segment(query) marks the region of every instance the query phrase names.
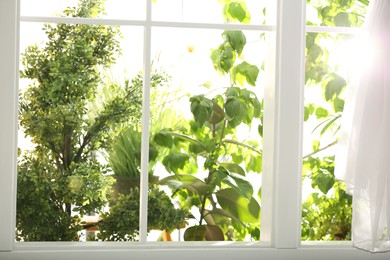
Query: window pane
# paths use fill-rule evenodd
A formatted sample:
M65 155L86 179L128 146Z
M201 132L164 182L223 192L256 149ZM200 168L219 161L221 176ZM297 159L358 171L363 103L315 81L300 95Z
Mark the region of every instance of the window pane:
M237 22L253 24L265 24L265 7L268 1L251 0L241 1L239 4L236 0L226 5L223 1L213 0L159 0L152 4L152 8L153 20L162 21L187 22L212 23L223 23L230 22L237 23Z
M141 149L148 149L150 159L149 174L148 240L258 240L260 233L260 212L262 157L262 122L265 54L267 33L257 32L153 28L152 49L150 147L141 147L141 108L143 76L144 27L65 24L46 24L21 22L21 54L20 105L17 220L17 241L137 241L139 233L139 193ZM22 1L23 16L61 16L94 18L141 19L129 13L130 17L122 16L126 7L113 0L107 0L105 7L107 15L102 14L103 9L93 9L84 1L50 3L41 1ZM208 19L197 21L190 10L197 2L185 1L187 9L182 9L185 21L216 22ZM245 10L243 20L229 14L234 22L249 22L244 6L238 5L231 10ZM252 2L248 1L248 7L264 10ZM219 13L224 7L216 1ZM145 13L144 6L134 13ZM68 8L79 3L83 8ZM262 10L260 18L258 24L263 23ZM79 9L86 11L81 15L77 14ZM158 1L152 4L157 9Z
M169 237L173 240L259 240L261 169L262 101L265 75L263 69L266 51L264 36L261 32L155 28L152 32L153 77L159 80L162 74L168 80L161 87L151 84L151 155L155 154L150 168L152 179L159 178L160 189L172 198L171 203L161 203L164 207L161 212L149 205L149 223L156 223L156 229L164 229L172 233ZM150 232L148 239L153 241L153 234L159 235L161 231ZM149 202L155 196L152 187Z
M342 120L345 98L347 94L356 82L362 64L366 62L365 58L361 51L362 43L357 36L337 34L317 33L307 33L306 44L307 49L306 64L306 75L304 121L304 132L303 183L303 205L302 228L302 240L349 240L351 235L351 207L352 197L345 192L345 184L336 180L334 174L334 163L335 149Z
M142 67L143 29L134 27L112 27L97 25L57 24L21 23L21 59L19 148L17 209L17 241L70 241L103 239L115 240L115 235L110 235L111 228L124 224L125 217L118 218L113 212L118 201L133 205L138 203L138 196L128 198L127 182L136 183L126 175L136 175L136 171L128 174L113 162L118 161L124 156L131 152L136 155L140 153L140 147L134 143L129 150L121 151L124 129L133 129L141 131ZM138 208L133 213L130 224L137 223L133 228L138 229ZM137 166L135 159L126 163L124 167ZM100 235L94 232L100 228Z
M365 19L365 14L368 6L369 0L352 0L348 1L340 0L335 1L333 0L307 0L307 25L326 26L353 27L361 27Z
M104 7L104 13L99 14L98 18L126 19L133 20L144 20L146 12L146 0L109 0L101 1L95 1L95 3L102 2ZM65 16L62 11L71 7L75 7L81 0L66 0L68 1L60 0L20 0L21 4L21 16L52 16L56 17L61 16ZM85 17L85 15L78 11L74 17ZM97 10L90 7L89 5L88 10L92 13Z

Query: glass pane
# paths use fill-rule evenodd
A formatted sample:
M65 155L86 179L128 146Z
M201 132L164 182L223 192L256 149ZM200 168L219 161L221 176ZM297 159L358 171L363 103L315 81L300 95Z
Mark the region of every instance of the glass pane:
M268 1L266 0L258 1L260 0L252 0L238 1L233 1L203 0L158 0L153 3L152 8L153 20L162 21L187 22L212 23L237 23L237 22L253 24L265 24L265 11Z
M262 106L264 79L263 65L266 53L266 35L259 32L226 31L199 29L179 29L157 28L152 31L153 80L160 83L162 78L165 84L158 86L152 83L151 94L151 150L152 160L150 168L152 179L159 179L160 189L172 199L161 203L162 195L152 203L164 205L164 209L149 208L149 222L155 230L149 234L148 240L154 240L160 236L164 240L258 240L260 232L260 202L261 172ZM151 187L150 200L157 197ZM161 235L161 230L167 231Z
M129 142L124 136L128 128L141 132L142 69L143 29L135 27L113 27L96 25L21 23L21 69L20 92L18 180L17 207L17 241L60 241L117 240L118 225L127 232L129 238L135 239L138 231L138 198L129 188L136 186L136 181L130 178L138 171L130 173L121 169L122 151L122 142ZM134 143L126 153L140 154L140 147ZM136 167L136 161L126 162L125 167ZM123 204L128 205L132 211L123 213ZM127 229L136 230L131 234Z
M357 36L336 34L316 33L308 33L306 40L307 53L306 60L306 75L304 121L304 133L303 184L302 240L351 240L351 207L352 197L346 193L345 184L336 180L334 174L334 163L335 149L343 116L345 97L352 85L356 83L356 79L362 66L366 61L362 51L362 43Z
M307 15L307 25L326 26L354 27L361 27L365 20L365 16L367 9L369 1L367 0L347 0L349 1L341 0L308 0L306 9Z
M146 0L107 0L103 1L99 0L94 2L97 3L101 2L104 9L104 13L100 13L98 17L92 16L95 18L128 19L129 20L144 20L146 12ZM21 16L52 16L56 17L61 16L65 16L62 10L77 6L77 4L83 2L88 3L91 1L79 0L66 0L68 1L60 0L20 0L21 4ZM97 15L96 9L92 8L91 4L87 4L87 10ZM85 15L80 12L75 12L78 14L70 16L79 17L85 17Z

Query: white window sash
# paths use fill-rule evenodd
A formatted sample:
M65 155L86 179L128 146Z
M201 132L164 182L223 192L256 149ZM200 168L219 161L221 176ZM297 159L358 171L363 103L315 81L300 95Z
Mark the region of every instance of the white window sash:
M287 0L278 2L277 14L275 82L272 96L268 95L264 102L265 109L271 109L273 125L265 121L264 128L270 127L266 133L273 132L271 137L264 135L264 142L271 142L270 146L274 147L272 155L267 151L262 152L272 158L268 158L272 163L273 170L269 172L265 171L263 175L270 174L273 178L273 186L272 235L272 245L278 248L296 248L300 245L301 227L301 213L302 145L303 111L304 62L305 46L306 1L300 0ZM272 102L272 106L268 107L268 102Z
M262 220L262 242L206 242L164 243L150 242L146 244L134 243L97 242L85 243L75 242L53 243L15 243L16 187L17 124L18 80L18 27L19 21L17 0L0 0L0 23L2 27L0 42L0 167L0 259L108 259L196 259L278 259L349 259L389 259L387 254L372 255L352 248L349 243L304 243L300 246L301 210L301 170L303 87L305 32L304 16L306 0L278 0L278 13L275 51L277 58L273 61L276 67L270 73L276 75L275 80L267 83L265 96L266 108L265 115L264 162ZM157 23L151 22L145 25L143 21L132 21L132 24L145 26L145 39L150 43L150 27L155 26L164 26L196 28L196 24ZM150 46L146 46L143 60L149 60L144 65L146 79L150 71ZM275 26L261 27L249 26L245 28L273 31ZM202 28L229 28L225 25L198 25ZM143 146L147 147L149 131L142 131L148 133L143 137ZM148 82L145 81L144 98L148 99ZM144 173L148 155L143 155L143 171ZM147 174L143 173L142 185L147 185ZM141 211L141 219L146 219L145 206ZM146 222L141 222L141 229L145 233ZM140 199L145 201L148 195L143 193ZM143 100L143 107L148 107L148 100ZM148 108L144 108L143 114L149 115ZM148 115L143 124L148 126ZM25 20L37 18L24 17ZM313 32L320 29L312 27ZM141 241L145 241L145 237L141 237ZM238 25L236 29L244 28ZM150 12L151 0L148 7Z
M144 56L143 61L144 69L143 89L142 104L142 124L141 155L141 167L140 190L140 213L139 218L140 226L139 231L140 243L147 243L147 237L148 193L149 151L149 137L150 107L150 86L151 64L151 29L152 31L151 22L151 1L148 0L146 8L146 24L144 28Z
M18 18L17 1L7 0L5 1L0 1L0 22L1 26L0 47L0 130L0 251L11 250L15 239L16 185L17 132L17 100L18 98L17 89L19 73L18 72L18 33Z

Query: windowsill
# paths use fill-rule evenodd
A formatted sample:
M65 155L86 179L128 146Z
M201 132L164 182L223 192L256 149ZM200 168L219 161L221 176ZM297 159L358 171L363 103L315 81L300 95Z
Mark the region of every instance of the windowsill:
M65 249L74 250L109 250L113 249L134 250L138 250L169 249L192 249L203 248L201 249L210 248L240 248L244 249L253 248L270 248L271 244L267 242L254 241L252 242L218 241L196 241L174 242L148 242L144 244L139 242L115 242L111 241L103 242L96 242L93 241L89 242L15 242L14 246L15 250L26 251L33 250L61 250Z
M14 244L14 250L11 252L0 252L0 259L14 260L35 259L46 260L57 259L81 259L85 260L130 259L144 260L153 259L187 260L196 259L221 259L225 260L264 259L276 260L283 259L318 260L341 259L360 260L375 259L388 260L389 254L372 254L352 247L351 242L325 241L303 241L301 247L284 249L280 248L271 248L269 243L261 242L149 242L146 244L123 242L19 242Z
M201 248L235 248L239 249L240 248L244 249L249 248L271 248L271 243L267 242L257 241L248 242L242 241L216 241L212 242L208 241L162 242L148 242L145 244L138 242L112 242L114 241L98 242L91 241L89 242L15 242L14 247L15 250L25 251L34 250L59 250L63 249L78 250L91 250L89 249L97 250L118 249L131 250L146 249L150 250L157 249L181 249L194 248L192 249ZM301 249L322 248L352 248L352 244L351 241L302 241L300 247Z
M352 242L350 241L302 241L301 243L301 247L304 248L311 248L315 247L320 248L348 248L352 247Z

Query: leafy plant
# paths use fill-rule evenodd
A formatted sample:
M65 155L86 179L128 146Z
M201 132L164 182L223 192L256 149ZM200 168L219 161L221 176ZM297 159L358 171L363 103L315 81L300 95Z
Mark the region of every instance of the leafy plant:
M115 197L119 194L117 193L128 194L131 188L139 187L141 170L140 168L141 160L141 132L140 132L130 127L123 130L115 139L108 152L108 162L114 174L112 175L115 179L115 182L113 186L114 191L113 196ZM149 159L150 171L149 182L155 182L158 178L157 176L153 176L153 164L158 154L157 147L150 141L149 152Z
M82 216L91 212L97 212L108 203L112 178L106 175L106 166L99 162L96 155L104 149L109 150L118 133L122 128L130 125L134 128L139 128L141 115L142 91L143 79L141 74L121 84L106 79L103 72L113 64L120 51L119 42L120 31L115 27L98 25L64 24L51 25L47 24L44 28L48 40L40 46L36 45L28 47L22 57L24 68L20 75L31 80L29 88L21 94L20 109L20 124L24 129L25 134L31 138L35 146L31 153L22 152L18 168L17 239L26 241L45 240L78 240L77 232L85 227L81 220ZM120 135L119 140L130 142L133 146L130 154L117 154L117 160L127 159L128 164L122 169L115 168L116 174L137 175L139 166L139 132L133 131L131 137ZM63 11L63 16L90 18L98 17L104 10L102 0L80 0L78 7L70 7ZM164 84L166 75L153 72L151 76L151 86Z
M244 143L237 140L237 127L241 125L251 126L260 121L262 105L254 92L242 86L246 85L255 86L259 70L256 66L248 63L240 58L247 39L242 31L225 31L222 35L224 41L218 48L212 51L211 58L215 69L222 74L230 74L231 86L226 88L224 92L211 97L204 95L197 95L190 98L190 107L193 117L188 126L183 125L175 131L171 129L163 129L154 136L155 143L170 150L162 162L168 172L173 174L161 180L159 184L166 185L172 189L174 195L180 198L182 208L189 209L195 206L199 211L198 225L188 227L184 234L184 240L215 240L234 239L234 233L232 229L245 230L245 234L251 232L252 224L259 223L260 219L260 206L252 186L246 175L248 171L261 172L261 152L257 150L256 143ZM246 10L245 5L231 0L225 10L230 10L229 16L240 15L237 9L232 10L236 4L240 10ZM204 178L199 177L199 171L206 173ZM251 17L246 12L242 17Z
M345 186L335 179L334 172L334 150L332 149L337 142L337 134L340 127L340 120L343 114L344 104L343 92L348 86L349 82L347 78L336 72L338 68L328 65L332 46L328 43L336 44L349 39L351 36L339 35L333 35L325 33L308 33L306 37L306 92L315 89L322 95L317 102L312 102L305 104L304 113L305 124L314 125L312 133L315 137L312 144L312 151L303 158L303 179L312 185L313 191L303 203L302 222L302 239L309 240L350 240L352 197L346 193ZM309 5L317 11L320 25L333 26L361 27L364 21L364 15L369 1L352 0L344 1L345 0L327 1L308 1ZM308 24L315 24L309 20ZM323 140L329 140L327 144Z
M78 240L76 231L81 230L80 216L105 206L107 201L106 192L111 182L104 174L105 168L95 159L94 152L108 144L112 133L118 123L126 121L130 114L139 114L141 101L137 95L131 95L139 90L134 85L127 85L121 95L105 103L93 118L88 118L88 105L94 101L97 88L102 82L99 70L109 67L115 60L116 56L120 51L117 38L119 31L113 27L98 25L64 24L51 25L47 24L43 27L48 40L41 47L34 45L28 47L22 57L23 69L20 76L31 80L31 85L20 98L20 124L26 135L30 137L35 146L31 153L23 153L19 161L18 174L17 219L17 239L26 241L37 240ZM96 0L92 1L80 1L78 7L68 8L63 12L64 16L91 18L96 17L103 12L103 1Z
M139 228L139 211L140 207L139 198L139 188L131 188L128 195L119 194L118 198L110 202L110 211L101 215L101 220L98 224L100 231L98 238L103 240L118 241L133 241L137 240ZM149 189L148 206L148 230L154 229L171 231L185 225L185 219L188 215L187 211L175 208L170 199L166 194L155 186Z
M104 212L101 216L101 220L96 224L99 228L100 232L97 237L102 240L125 241L134 241L138 239L139 221L140 196L139 192L140 176L141 152L141 132L131 128L127 128L117 137L109 152L109 163L114 173L115 182L113 186L114 193L109 202L109 212ZM154 184L158 176L153 176L155 160L158 154L157 147L150 141L149 154L149 169L150 173L149 180L148 207L148 230L154 229L163 230L169 232L185 224L185 220L188 216L187 210L175 209L171 200L164 191L159 190L158 186Z

